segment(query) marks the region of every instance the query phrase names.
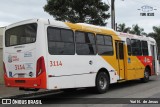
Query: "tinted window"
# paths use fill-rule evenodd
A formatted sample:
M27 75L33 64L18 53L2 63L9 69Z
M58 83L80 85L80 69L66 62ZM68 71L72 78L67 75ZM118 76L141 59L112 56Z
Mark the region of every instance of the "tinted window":
M119 52L118 47L118 42L115 42L115 46L116 54L116 59L120 58L119 57L118 50Z
M96 46L95 45L87 44L79 44L79 42L76 46L76 51L78 55L92 55L96 54Z
M5 43L6 47L12 46L25 44L32 43L36 41L37 28L37 24L35 23L31 24L28 24L19 26L6 30L5 35Z
M73 55L74 53L74 44L72 43L56 42L49 42L49 47L48 45L49 49L48 47L49 51L49 53L52 55Z
M61 41L61 30L56 28L48 28L48 33L47 31L48 35L48 39L51 41Z
M95 39L94 34L85 32L77 32L75 33L76 35L76 42L79 43L90 43L95 44Z
M73 42L74 41L73 38L73 32L71 30L67 30L63 29L61 31L61 37L62 41L67 42Z
M77 31L75 32L76 42L76 51L78 55L92 55L96 54L95 38L94 34L85 32L81 32Z
M134 56L138 55L142 55L141 45L141 41L139 40L133 39L131 40L132 50L132 55L136 55Z
M128 55L131 55L131 40L127 38L126 41L127 41L127 45Z
M111 36L104 36L105 45L112 45L112 40Z
M77 32L75 33L76 37L76 43L85 43L85 33L81 32Z
M98 54L101 55L113 55L113 50L112 41L112 37L111 36L103 35L98 35L96 36L97 38L97 42L96 40L98 50Z
M113 50L112 46L98 45L97 46L98 50L98 54L101 55L113 55Z
M124 54L123 43L119 43L119 59L124 59Z
M48 49L50 54L53 55L73 55L75 53L74 44L73 32L70 30L56 28L50 27L49 26L47 30L48 40Z
M97 45L104 45L104 36L100 35L95 36L97 37L97 42L96 40Z
M142 45L142 52L144 56L147 56L148 54L148 45L147 41L141 41Z

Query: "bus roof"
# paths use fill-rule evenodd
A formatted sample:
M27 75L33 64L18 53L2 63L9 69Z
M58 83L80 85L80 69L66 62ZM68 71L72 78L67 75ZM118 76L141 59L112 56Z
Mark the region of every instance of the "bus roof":
M29 23L33 23L40 22L42 23L51 25L64 28L68 27L72 29L77 30L91 32L101 34L106 34L114 36L116 35L120 38L127 39L125 38L136 39L140 39L141 41L141 39L145 40L149 41L148 40L155 43L155 40L153 38L144 36L145 35L141 36L140 36L132 34L120 32L117 32L112 29L105 27L99 26L83 23L74 23L66 22L58 21L51 19L46 19L41 18L37 19L30 19L14 23L6 27L6 29L7 29L20 25Z
M132 34L120 32L116 32L119 37L121 38L125 38L134 39L145 40L150 41L155 43L156 42L155 39L151 38L153 37L148 37L144 35L140 35L142 36L138 35Z

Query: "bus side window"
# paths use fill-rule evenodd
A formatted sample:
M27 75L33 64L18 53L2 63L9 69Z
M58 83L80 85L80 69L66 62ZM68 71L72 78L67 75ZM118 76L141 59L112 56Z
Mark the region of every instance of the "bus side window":
M127 44L128 55L131 56L131 41L128 37L126 40Z
M75 33L76 47L76 53L79 55L95 55L96 53L95 37L96 36L92 33L77 31Z
M67 29L63 29L51 27L48 27L47 31L48 41L48 50L51 55L74 55L75 53L75 47L74 42L73 31Z
M141 41L142 46L142 50L143 56L148 56L148 45L147 41Z
M157 45L156 46L156 50L157 56L157 60L160 60L159 57L159 53Z
M113 55L113 48L112 41L112 37L108 35L103 35L97 34L96 38L97 37L96 45L97 43L98 53L100 55Z
M132 53L132 55L137 56L138 56L142 55L141 42L140 40L135 39L131 39Z

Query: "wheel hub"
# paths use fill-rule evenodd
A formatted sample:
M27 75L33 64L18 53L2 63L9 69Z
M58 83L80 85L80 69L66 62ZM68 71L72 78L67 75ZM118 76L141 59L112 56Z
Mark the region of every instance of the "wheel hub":
M149 76L148 72L145 72L145 77L148 78Z
M101 77L99 81L99 84L101 89L105 89L107 85L107 80L103 77Z

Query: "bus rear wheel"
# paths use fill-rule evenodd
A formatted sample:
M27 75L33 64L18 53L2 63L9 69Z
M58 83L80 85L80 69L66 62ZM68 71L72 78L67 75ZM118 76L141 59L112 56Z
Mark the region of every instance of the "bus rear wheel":
M108 75L104 72L99 72L97 76L96 81L95 91L100 94L104 93L108 90L109 86L109 79Z
M150 70L147 68L145 68L144 74L144 78L141 78L141 81L145 83L149 81L149 74Z

